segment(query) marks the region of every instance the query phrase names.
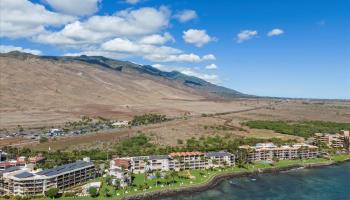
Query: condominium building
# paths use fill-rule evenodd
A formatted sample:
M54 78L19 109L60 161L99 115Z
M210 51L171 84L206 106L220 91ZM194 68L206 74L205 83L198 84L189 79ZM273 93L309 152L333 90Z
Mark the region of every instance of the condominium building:
M217 152L207 152L205 155L206 158L208 158L208 163L209 167L213 167L228 166L234 166L235 164L235 155L225 151L219 151Z
M14 160L10 159L12 160L1 161L0 164L0 171L2 171L11 167L20 166L25 166L27 163L36 164L45 162L46 158L40 154L39 154L35 156L32 156L27 159L27 157L23 156L18 157Z
M19 157L16 158L18 159L13 160L13 159L0 162L0 172L9 168L19 166L24 166L26 163L25 157L23 156Z
M131 178L129 172L131 172L131 163L130 159L125 159L121 158L123 159L114 159L110 161L110 164L109 175L115 178L116 179L112 179L112 184L114 185L118 185L115 181L119 180L119 184L122 187L124 187L131 183Z
M290 159L302 158L303 159L313 158L317 156L318 154L318 147L312 145L304 144L298 144L278 146L272 143L259 143L254 146L245 145L238 147L242 150L246 150L245 151L247 154L247 160L251 162L258 161L272 161L274 157L281 160Z
M85 182L95 177L95 168L93 163L85 161L76 161L76 162L45 170L33 170L33 164L22 167L13 167L2 171L0 181L0 193L3 194L20 195L24 195L33 196L42 195L50 188L57 188L61 190L68 188L77 184Z
M110 162L110 175L117 177L123 177L124 171L131 171L134 173L142 173L150 171L166 171L173 170L200 169L204 169L212 167L225 166L231 166L235 164L235 156L232 154L225 151L213 152L209 152L205 153L196 151L197 152L175 152L168 155L160 155L142 156L132 157L116 158Z
M323 143L330 147L337 148L344 148L347 140L349 143L349 131L341 130L340 132L336 134L318 133L315 134L314 137L315 144Z
M169 164L169 168L173 170L180 171L178 170L197 169L203 169L208 168L208 161L206 157L205 158L205 153L195 151L197 152L176 152L169 154L170 161Z

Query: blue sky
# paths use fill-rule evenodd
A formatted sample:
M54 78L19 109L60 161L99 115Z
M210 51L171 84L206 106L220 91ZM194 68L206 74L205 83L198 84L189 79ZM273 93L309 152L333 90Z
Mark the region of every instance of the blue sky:
M350 1L344 0L329 1L313 0L304 1L300 0L271 1L265 0L205 1L195 0L191 1L149 0L42 0L32 1L24 0L1 0L1 16L0 20L1 52L18 50L45 55L102 55L116 59L127 60L142 64L150 64L163 70L177 70L189 75L193 75L224 86L249 94L268 96L315 98L337 98L350 99Z

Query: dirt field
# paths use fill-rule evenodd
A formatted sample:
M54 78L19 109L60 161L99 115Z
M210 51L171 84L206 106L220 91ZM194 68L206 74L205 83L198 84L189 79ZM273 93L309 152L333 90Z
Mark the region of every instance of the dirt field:
M280 103L273 106L267 106L267 108L261 108L254 110L210 117L195 116L187 119L178 119L163 123L125 129L123 130L113 130L108 132L92 134L83 136L59 139L41 144L31 144L26 146L37 149L46 150L49 148L54 149L68 150L87 148L104 148L126 138L136 134L140 131L151 137L153 142L160 145L176 145L178 139L185 140L192 137L210 136L217 135L225 135L249 137L267 138L276 137L284 139L296 139L303 142L303 138L276 133L272 131L249 129L248 127L241 127L240 123L245 120L263 119L264 120L319 120L339 122L350 122L350 102L338 102L318 103L320 102L307 103L300 101L289 101ZM233 128L237 128L236 130L215 130L207 127L223 125ZM258 105L271 105L270 101L260 101ZM241 128L244 130L237 130Z

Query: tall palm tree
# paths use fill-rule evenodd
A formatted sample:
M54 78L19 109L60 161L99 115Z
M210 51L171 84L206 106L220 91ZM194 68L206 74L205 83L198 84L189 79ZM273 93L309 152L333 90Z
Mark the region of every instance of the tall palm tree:
M175 182L175 178L178 176L178 172L174 170L173 169L170 173L170 177L171 177L173 184Z
M344 147L347 152L349 152L350 150L350 137L344 137Z
M158 182L161 177L161 173L158 171L157 170L155 174L156 180L156 186L158 186Z

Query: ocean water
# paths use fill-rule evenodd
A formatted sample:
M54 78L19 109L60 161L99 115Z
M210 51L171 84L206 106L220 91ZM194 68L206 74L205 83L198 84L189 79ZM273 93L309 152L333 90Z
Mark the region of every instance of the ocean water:
M251 177L236 178L224 181L214 188L206 191L189 194L182 194L175 196L161 199L164 200L350 200L350 162L348 162L343 164L334 166L329 166L324 168L306 169L302 169L275 174L264 174Z

